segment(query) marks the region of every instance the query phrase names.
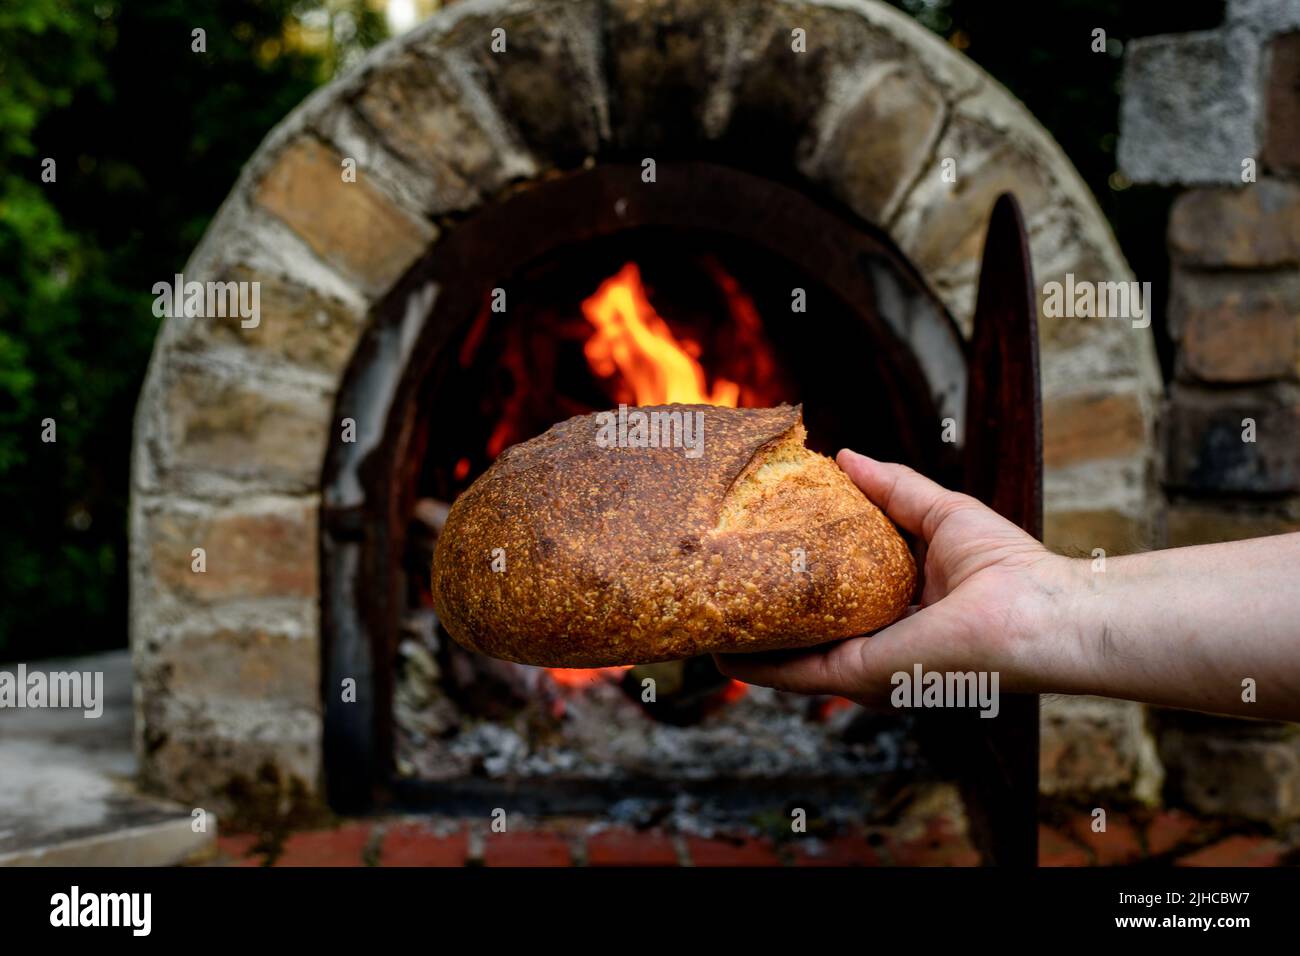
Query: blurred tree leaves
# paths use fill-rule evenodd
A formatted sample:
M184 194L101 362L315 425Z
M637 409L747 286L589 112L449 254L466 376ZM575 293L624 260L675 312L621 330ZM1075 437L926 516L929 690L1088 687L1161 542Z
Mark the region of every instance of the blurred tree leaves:
M383 37L382 21L363 0L316 3L286 0L4 0L0 7L0 661L83 651L126 644L126 513L133 406L156 332L150 287L179 271L244 164L269 129L337 67ZM42 420L56 420L57 442L41 442ZM57 180L42 183L42 160L54 159ZM194 29L206 32L206 53L192 52Z

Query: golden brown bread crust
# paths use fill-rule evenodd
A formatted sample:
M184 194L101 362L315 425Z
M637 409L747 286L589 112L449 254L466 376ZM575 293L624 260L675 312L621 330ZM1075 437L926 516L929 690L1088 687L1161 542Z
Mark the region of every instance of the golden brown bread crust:
M588 667L661 661L714 652L746 652L805 646L876 630L902 615L915 587L915 564L896 529L831 461L804 448L800 408L744 409L679 405L640 409L704 414L703 455L691 458L682 447L600 447L598 415L578 416L508 450L454 502L437 544L432 579L436 611L451 636L467 647L504 659L543 666Z

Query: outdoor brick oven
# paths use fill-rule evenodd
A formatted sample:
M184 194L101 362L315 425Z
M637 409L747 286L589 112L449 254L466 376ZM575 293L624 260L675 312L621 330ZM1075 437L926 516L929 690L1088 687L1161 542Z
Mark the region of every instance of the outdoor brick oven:
M1100 212L1060 150L1015 100L962 56L894 10L872 3L533 1L459 4L374 53L361 67L302 103L259 147L184 272L186 281L260 281L261 321L175 317L161 331L137 414L132 511L132 622L140 749L146 782L165 793L218 809L271 798L285 812L329 800L346 809L380 789L428 806L507 798L601 810L624 778L674 791L685 781L792 779L865 789L880 774L921 772L926 760L903 725L876 721L836 701L801 701L729 685L704 660L655 672L667 698L651 717L622 689L623 673L571 675L476 659L440 639L426 601L423 569L445 505L505 446L572 414L650 394L601 344L600 297L622 295L693 370L699 399L751 405L803 399L815 448L851 443L954 481L966 433L962 334L970 333L989 209L1007 189L1020 201L1037 279L1132 279ZM1040 318L1046 541L1055 548L1112 553L1148 545L1160 511L1150 463L1158 379L1149 332L1119 320ZM1139 777L1129 705L1092 703L1083 727L1100 728L1131 779ZM1050 746L1073 726L1068 708L1051 717ZM862 422L865 407L890 409L888 420ZM791 309L794 288L818 307ZM356 681L356 701L342 699L342 681Z

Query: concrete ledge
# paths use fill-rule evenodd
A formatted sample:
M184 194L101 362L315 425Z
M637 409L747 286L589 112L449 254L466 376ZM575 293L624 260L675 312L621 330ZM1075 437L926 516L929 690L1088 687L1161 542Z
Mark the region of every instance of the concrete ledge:
M126 828L31 847L0 854L0 866L64 866L87 867L132 866L169 866L202 861L215 854L216 844L215 818L210 816L208 833L194 833L188 816L174 816L152 824Z
M40 661L27 664L26 673L54 674L67 671L93 675L92 686L98 685L100 717L86 718L84 709L0 708L0 866L163 866L196 861L216 851L217 817L207 810L204 832L193 831L193 808L141 795L135 788L136 761L132 748L132 677L129 653L124 650L83 658ZM17 665L2 665L0 670L17 674Z

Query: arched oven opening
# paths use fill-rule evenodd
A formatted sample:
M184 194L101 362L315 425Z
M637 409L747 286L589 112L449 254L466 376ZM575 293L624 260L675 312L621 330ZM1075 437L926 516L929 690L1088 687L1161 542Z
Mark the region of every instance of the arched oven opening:
M340 391L335 420L371 423L356 432L384 436L371 444L335 443L326 464L321 516L326 781L332 805L351 810L380 798L429 809L482 808L504 792L526 812L605 810L616 800L671 799L683 793L724 806L784 805L794 799L870 805L899 781L929 772L907 718L871 715L850 702L747 688L721 677L708 658L639 667L573 671L529 667L489 659L460 648L439 627L428 596L431 551L448 505L505 448L571 416L614 406L676 401L749 406L802 402L811 447L830 455L846 445L959 484L966 365L957 325L881 231L785 185L715 165L663 164L649 183L638 166L605 165L531 184L452 227L379 306ZM359 684L355 701L341 701L336 690L347 676ZM641 699L646 676L655 678L656 700Z

